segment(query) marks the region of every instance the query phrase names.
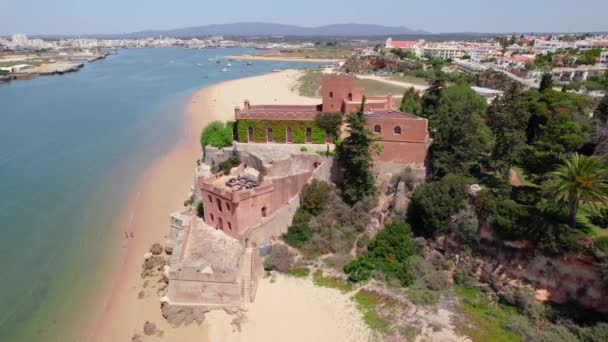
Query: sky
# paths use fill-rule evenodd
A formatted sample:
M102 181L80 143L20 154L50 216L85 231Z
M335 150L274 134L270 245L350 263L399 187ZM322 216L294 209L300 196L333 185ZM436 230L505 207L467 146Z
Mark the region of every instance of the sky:
M187 0L0 0L0 36L16 33L37 34L109 34L126 33L151 29L168 29L202 25L241 22L266 22L312 26L341 23L358 23L403 26L413 29L420 29L435 33L450 32L570 32L608 31L608 0L396 0Z

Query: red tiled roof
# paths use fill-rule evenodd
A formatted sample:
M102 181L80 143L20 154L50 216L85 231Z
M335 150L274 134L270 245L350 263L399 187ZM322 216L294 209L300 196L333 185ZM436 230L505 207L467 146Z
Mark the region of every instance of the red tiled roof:
M394 48L412 48L416 43L416 41L392 41L391 44Z
M236 119L252 119L254 120L259 119L278 120L282 119L287 120L314 120L316 116L320 111L320 106L316 105L256 105L241 110L236 115Z

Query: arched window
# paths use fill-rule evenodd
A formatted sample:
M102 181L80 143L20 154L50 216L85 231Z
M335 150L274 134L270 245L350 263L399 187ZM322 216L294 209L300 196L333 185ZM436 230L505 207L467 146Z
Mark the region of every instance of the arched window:
M231 222L227 222L228 228L231 232L232 231L232 227Z
M267 142L272 142L273 140L273 131L271 127L268 127L267 130Z
M330 91L329 93L329 97L332 98L334 97L334 95L333 91Z
M292 143L293 142L292 133L292 129L291 127L287 127L287 129L286 133L287 137L286 141L289 143Z
M208 195L208 199L210 203L214 203L213 202L211 195Z
M401 127L399 126L395 126L394 129L394 134L399 135L401 135Z
M219 211L220 212L222 212L222 207L221 202L219 198L216 199L216 204Z
M213 223L214 220L214 215L212 214L210 214L210 218Z
M381 133L381 126L379 125L375 125L374 128L374 133L379 133L377 134Z
M231 207L229 203L227 202L225 203L226 209L226 210L230 212L231 211Z
M253 127L248 127L248 142L253 142L254 138L254 132Z
M267 215L267 209L265 206L261 208L261 213L262 217L266 217Z
M351 101L353 100L353 96L352 93L349 93L348 96L348 100Z

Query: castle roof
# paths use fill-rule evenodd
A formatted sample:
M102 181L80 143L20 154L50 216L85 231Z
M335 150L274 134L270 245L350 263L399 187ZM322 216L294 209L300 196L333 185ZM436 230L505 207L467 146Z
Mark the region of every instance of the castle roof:
M247 107L237 112L236 119L265 120L298 120L307 121L314 120L317 114L321 109L319 105L256 105Z

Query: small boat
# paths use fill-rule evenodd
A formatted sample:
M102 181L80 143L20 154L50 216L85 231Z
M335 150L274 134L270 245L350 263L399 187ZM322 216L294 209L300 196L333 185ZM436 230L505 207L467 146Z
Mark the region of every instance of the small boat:
M229 70L226 68L221 69L222 72L225 72Z
M225 66L230 67L233 65L230 63L229 63Z
M213 61L216 59L212 58L209 58L208 61Z
M216 60L216 64L217 62L218 64L222 62L220 60Z
M253 63L251 62L247 62L247 65L253 65Z

